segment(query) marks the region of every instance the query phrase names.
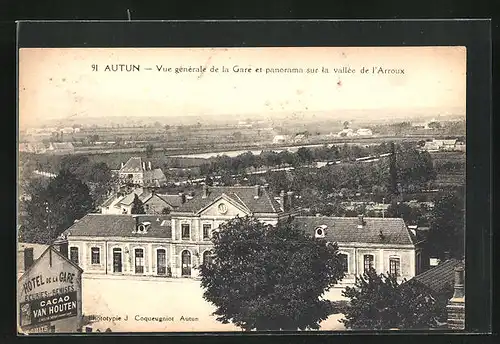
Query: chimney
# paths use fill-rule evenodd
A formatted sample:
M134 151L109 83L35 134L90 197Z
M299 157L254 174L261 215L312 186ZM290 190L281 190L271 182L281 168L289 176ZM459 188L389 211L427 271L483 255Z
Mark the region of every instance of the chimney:
M454 293L452 297L448 302L446 307L447 311L447 318L448 328L453 329L465 329L465 301L464 278L464 268L460 266L454 269L455 276L454 287Z
M260 193L261 193L260 187L259 185L255 185L254 188L254 198L257 199L260 197Z
M140 223L140 216L138 215L133 215L133 218L135 218L135 227L134 231L136 231Z
M208 185L204 184L203 187L203 191L202 198L207 198L208 196Z
M150 160L148 163L148 169L151 170L152 170L152 165Z
M364 216L362 215L358 215L358 224L357 228L359 229L363 228L364 224L365 226Z
M122 170L125 164L123 163L125 162L121 162L121 168Z
M69 257L68 252L68 242L66 238L61 236L62 237L57 238L53 243L53 247L60 253L65 257L67 258Z
M288 191L287 194L288 208L289 210L293 209L293 204L294 192L292 191Z
M444 257L444 261L446 261L450 259L450 253L449 251L445 251L444 254L443 259Z
M185 204L186 199L185 194L181 192L178 194L181 200L182 205L184 202Z
M142 169L145 170L146 170L146 162L142 162Z
M26 271L32 266L34 261L34 257L33 248L31 247L29 248L25 248L24 251L24 271Z
M286 196L286 195L284 191L285 190L281 190L280 195L280 203L283 211L287 211Z

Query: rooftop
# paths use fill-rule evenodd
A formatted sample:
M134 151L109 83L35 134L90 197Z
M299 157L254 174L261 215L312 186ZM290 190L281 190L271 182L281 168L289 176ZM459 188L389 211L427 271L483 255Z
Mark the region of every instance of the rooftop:
M224 194L236 203L241 205L253 213L280 213L282 212L280 204L274 199L264 187L260 187L260 196L255 199L256 192L255 186L246 187L242 186L236 187L208 187L208 191L206 199L203 196L203 192L195 194L192 199L188 200L177 209L176 212L181 212L196 213L209 205Z
M171 238L171 227L170 216L140 215L134 215L139 217L139 222L150 222L151 226L146 233L133 233L136 224L136 220L133 215L120 215L98 214L88 214L65 231L69 237L85 236L108 237L142 237L165 238Z
M131 157L124 165L120 170L120 173L124 173L141 172L143 171L143 167L142 160L140 157Z
M414 245L417 241L405 224L403 219L399 218L391 218L363 217L364 224L362 228L358 228L360 220L358 217L326 217L298 216L294 218L294 224L305 230L309 235L314 235L316 229L321 226L326 226L325 233L325 238L338 243L363 243L378 244L401 245Z
M409 281L408 282L418 283L425 286L433 292L438 294L443 292L448 291L449 288L453 288L454 282L454 269L459 266L464 267L464 262L456 259L449 259L430 269L416 276Z

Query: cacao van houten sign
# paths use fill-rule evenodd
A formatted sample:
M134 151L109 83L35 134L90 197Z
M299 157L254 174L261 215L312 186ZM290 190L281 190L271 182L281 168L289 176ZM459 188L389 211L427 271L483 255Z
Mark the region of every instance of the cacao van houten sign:
M77 316L77 292L69 292L71 293L62 294L27 302L21 303L20 307L21 321L21 326L27 326Z

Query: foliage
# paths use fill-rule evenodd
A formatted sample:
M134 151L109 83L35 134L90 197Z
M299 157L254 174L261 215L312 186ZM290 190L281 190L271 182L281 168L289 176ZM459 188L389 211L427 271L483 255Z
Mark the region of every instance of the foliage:
M150 158L153 156L154 148L152 144L148 144L146 147L145 152L146 150L146 155L149 159Z
M135 194L134 197L133 203L132 205L131 214L145 214L144 204L143 203L139 198L137 194Z
M404 219L405 223L409 225L415 225L422 226L427 225L427 220L425 216L427 209L422 207L412 207L405 203L394 202L389 205L386 215L388 217L393 217L400 218Z
M39 185L34 186L35 190L32 191L30 200L26 202L26 207L27 215L23 229L20 235L20 241L27 242L49 244L54 240L65 230L73 224L75 220L79 219L92 210L93 210L93 201L90 195L89 188L72 173L66 170L61 170L56 177L49 182L47 186Z
M440 259L444 259L447 251L451 256L458 259L462 259L464 255L465 225L465 207L463 194L460 192L448 192L441 195L436 201L431 214L431 220L428 240L434 254Z
M336 244L327 246L325 239L315 239L306 235L289 221L279 223L277 227L268 226L250 217L240 218L238 217L222 225L213 237L213 263L200 266L205 299L215 305L217 320L226 323L231 322L245 330L280 330L319 329L319 322L329 317L331 309L328 301L320 299L321 295L343 277L340 260L338 256Z
M399 284L394 276L382 274L378 274L372 270L357 278L354 287L347 287L341 294L350 299L349 305L344 310L345 318L340 321L348 328L356 330L411 329L426 329L438 326L439 322L444 319L446 310L444 301L436 298L419 286L410 282Z

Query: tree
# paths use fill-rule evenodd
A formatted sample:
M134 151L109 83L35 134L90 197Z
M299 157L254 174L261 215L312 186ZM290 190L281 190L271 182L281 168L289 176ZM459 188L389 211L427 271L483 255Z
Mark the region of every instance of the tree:
M131 214L145 214L144 205L143 203L135 193L133 203L132 205Z
M153 154L154 148L152 144L148 144L146 147L146 156L149 158L153 156Z
M319 329L319 323L331 314L331 303L320 298L324 292L340 280L344 275L338 253L336 244L326 245L325 239L315 239L304 234L303 230L294 227L291 221L280 222L276 227L266 225L251 217L241 218L237 217L219 226L220 230L213 234L213 262L201 265L200 270L205 299L217 306L214 315L223 323L231 322L245 330L280 330Z
M73 224L75 220L79 219L85 215L93 209L93 203L88 186L67 170L61 170L55 178L50 181L46 187L42 186L38 186L31 199L26 205L27 216L25 225L20 235L20 240L26 242L49 244L53 242L61 233Z
M394 276L379 274L372 270L356 278L355 287L347 287L341 294L351 300L348 305L343 311L345 318L340 320L347 328L356 330L411 329L427 329L438 326L440 321L444 319L446 313L445 302L433 296L423 288L411 283L405 283L399 284Z
M464 205L464 200L461 194L450 192L442 195L436 201L430 217L430 225L428 241L434 254L439 258L444 259L448 252L452 258L462 259L464 255L465 226Z

